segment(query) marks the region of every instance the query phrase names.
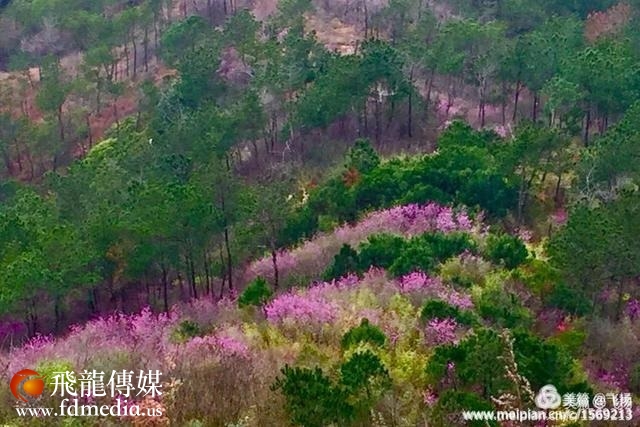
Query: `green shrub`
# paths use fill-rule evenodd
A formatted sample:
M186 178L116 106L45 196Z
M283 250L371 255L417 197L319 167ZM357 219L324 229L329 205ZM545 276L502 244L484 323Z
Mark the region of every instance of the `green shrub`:
M395 276L407 274L413 271L420 270L426 272L433 270L437 264L463 252L468 250L472 251L476 251L476 245L469 235L462 233L453 233L449 234L437 233L428 233L411 238L405 245L404 249L396 258L388 269Z
M323 427L332 423L342 425L353 416L353 407L347 403L346 397L341 389L335 386L329 378L317 367L313 369L292 367L286 365L281 371L282 376L277 377L270 390L281 392L285 399L285 408L292 424L308 427Z
M266 302L271 296L272 292L266 280L261 277L257 277L247 286L238 299L238 303L240 307L253 306L260 306Z
M359 326L352 328L344 334L341 340L341 348L344 350L362 343L368 343L375 346L382 347L386 344L386 337L382 330L376 326L370 324L368 319L363 318Z
M533 389L537 390L546 384L554 384L561 393L568 392L585 392L591 389L585 381L575 382L573 375L573 370L574 361L569 352L556 344L544 340L523 329L514 332L514 350L520 373L529 380Z
M549 342L559 346L575 357L579 357L583 356L584 352L583 348L587 337L587 334L583 327L577 327L573 326L572 328L557 334L550 338L549 337Z
M402 237L389 234L378 234L369 237L367 241L360 246L359 258L360 268L366 269L370 266L382 267L388 269L394 262L406 249L406 241Z
M479 299L475 302L476 310L481 317L492 322L499 327L512 328L519 326L530 327L532 323L532 314L522 303L520 297L506 289L500 284L494 284L484 288Z
M631 369L629 381L629 387L630 391L637 394L640 393L640 363L638 363Z
M496 264L501 264L510 269L514 269L523 263L528 258L528 252L522 241L517 237L506 234L501 235L490 235L488 238L485 256L490 260Z
M340 368L340 383L348 400L354 403L357 419L364 421L369 417L371 409L380 398L384 392L390 388L392 384L391 379L387 370L379 357L369 350L358 352L352 355L350 359L342 364Z
M348 169L352 168L362 173L367 173L371 171L380 164L380 159L377 153L371 145L368 139L359 138L355 142L353 147L349 151L347 156L348 160L346 165Z
M188 341L190 339L198 336L202 336L204 332L199 324L193 321L189 320L182 320L171 333L171 337L174 341L179 343Z
M589 314L592 310L592 303L586 296L584 292L570 287L565 282L559 282L547 296L547 305L564 310L574 315L583 316Z
M73 364L69 361L61 359L54 360L45 360L38 363L34 370L40 374L46 384L50 384L53 380L53 376L57 373L64 372L74 372L75 370Z
M328 267L323 276L323 279L327 281L344 276L349 273L359 273L359 258L358 254L351 246L344 244L337 255L335 256L332 264Z

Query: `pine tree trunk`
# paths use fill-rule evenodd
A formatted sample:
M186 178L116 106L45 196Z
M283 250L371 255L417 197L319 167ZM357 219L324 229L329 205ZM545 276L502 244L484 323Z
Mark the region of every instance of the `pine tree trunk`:
M279 272L277 260L277 253L276 249L274 249L272 244L272 249L271 253L272 257L272 261L274 272L274 289L278 289L279 285Z
M583 142L584 140L584 146L587 147L589 146L589 135L590 131L591 115L591 111L589 108L586 113L585 120L585 128Z
M165 313L169 311L168 298L168 274L165 266L163 263L161 267L162 273L163 297L164 309Z
M515 124L517 118L518 108L519 99L521 90L521 82L518 80L516 84L516 88L514 98L514 109L513 113L512 120Z

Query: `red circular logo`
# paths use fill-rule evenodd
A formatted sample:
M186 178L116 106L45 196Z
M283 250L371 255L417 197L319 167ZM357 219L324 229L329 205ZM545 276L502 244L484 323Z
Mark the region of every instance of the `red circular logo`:
M39 397L44 392L44 381L38 372L28 369L23 369L15 374L12 378L10 383L10 387L13 394L17 399L28 403L30 401Z

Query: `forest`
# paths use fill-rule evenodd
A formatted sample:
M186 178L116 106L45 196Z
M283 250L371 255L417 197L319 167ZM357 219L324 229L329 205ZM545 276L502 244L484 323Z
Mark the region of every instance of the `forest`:
M640 396L640 77L640 1L601 0L0 0L0 374L7 385L20 369L32 369L44 378L44 395L21 403L8 387L0 387L0 421L7 426L153 426L278 427L638 425ZM127 404L154 410L160 416L22 417L15 407L59 407L52 385L59 372L107 373L121 371L162 372L162 394L132 397ZM631 394L633 402L619 409L624 418L551 423L463 420L462 411L535 410L538 390L552 384L561 395ZM80 396L81 404L115 404L122 396Z

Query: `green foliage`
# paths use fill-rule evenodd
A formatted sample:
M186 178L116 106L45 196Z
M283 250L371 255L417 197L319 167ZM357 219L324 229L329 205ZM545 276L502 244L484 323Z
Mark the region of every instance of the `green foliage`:
M201 326L197 323L193 321L189 320L183 320L178 324L176 328L172 331L171 336L174 341L179 343L183 343L188 341L192 338L199 336L203 336L204 332Z
M97 279L96 275L86 270L86 265L92 261L95 256L84 237L69 222L64 220L54 200L40 196L29 188L20 188L9 202L0 206L0 267L5 273L0 278L0 308L5 311L21 309L27 319L37 315L33 310L37 300L41 305L50 297L59 302L72 288L81 286L90 287Z
M185 20L179 21L171 25L164 33L161 40L161 58L168 64L174 66L180 62L187 54L194 51L200 44L204 42L208 31L208 24L204 19L198 16L191 16Z
M535 336L527 331L519 330L514 333L514 350L520 373L530 381L532 388L536 390L547 384L554 384L558 389L560 393L586 391L590 389L586 382L575 382L573 376L573 366L574 362L569 352L556 344L551 343Z
M360 266L364 268L368 266L376 266L384 268L389 268L394 262L406 249L407 243L402 237L388 234L377 234L369 237L367 241L360 246L359 251L359 258Z
M346 165L358 172L357 180L348 187L342 176L333 176L311 192L307 205L297 211L289 221L288 233L293 240L313 235L317 230L319 217L335 218L338 222L355 220L360 214L368 210L388 207L399 204L434 202L460 204L480 208L496 217L502 217L517 206L518 192L516 188L517 178L503 155L504 144L498 144L496 133L485 131L478 132L460 122L455 122L439 136L440 148L435 154L393 158L380 163L377 156L362 140L353 148Z
M369 350L355 353L340 366L339 380L335 383L319 369L293 368L287 365L281 370L281 374L272 385L271 390L282 392L286 401L286 409L292 423L296 425L318 427L334 423L341 425L349 425L355 421L365 422L369 420L371 408L391 386L391 378L380 358Z
M354 144L350 149L347 156L347 163L346 165L347 169L354 169L364 174L368 173L377 167L380 163L380 158L367 139L357 139Z
M583 316L591 312L592 308L591 301L578 289L572 288L563 282L556 284L553 288L545 297L546 305L564 310L574 315Z
M240 307L253 306L260 306L266 302L272 295L272 292L266 280L262 277L258 277L249 283L238 299L238 303Z
M425 272L433 270L437 264L466 251L476 251L476 245L470 236L464 233L452 233L448 234L438 233L429 233L414 237L409 240L400 254L389 267L389 271L396 276L407 274L417 270L421 270Z
M433 355L427 364L426 371L431 384L437 384L446 379L458 382L464 391L482 390L482 396L486 398L508 390L510 383L504 364L495 362L502 359L507 348L503 337L493 330L484 328L477 330L458 344L437 347ZM570 354L564 348L536 337L527 331L519 329L514 334L513 350L519 373L530 381L532 389L536 390L546 384L554 384L562 393L570 391L574 392L590 390L588 384L581 378L575 374L575 363Z
M368 319L363 318L360 325L352 328L344 334L341 340L341 348L344 350L354 347L362 343L366 343L374 346L381 347L385 346L387 339L385 335L379 327L370 324Z
M640 363L634 365L631 370L629 382L629 389L634 393L640 393Z
M482 291L480 297L475 302L476 309L479 315L485 319L488 320L501 327L512 328L519 326L528 327L532 324L532 313L522 303L521 298L515 293L506 288L504 285L497 283L490 283Z
M464 389L470 391L477 387L481 388L484 399L494 395L506 387L505 368L502 364L495 363L504 354L505 344L502 339L494 330L484 328L473 331L475 332L457 345L438 346L427 364L426 370L428 378L433 385L447 379L457 380Z
M391 379L387 370L378 356L373 353L369 350L354 353L350 359L343 363L340 368L340 383L348 397L348 401L353 402L356 412L359 412L361 416L367 417L372 406L379 400L383 393L391 387Z
M513 185L511 175L503 171L496 155L497 151L492 143L496 138L494 133L478 133L457 121L439 136L439 149L436 155L395 160L384 163L364 176L355 191L357 200L359 205L374 207L388 206L398 201L424 202L430 200L446 203L451 202L480 207L488 212L497 216L503 216L510 209L514 207L517 195Z
M640 252L638 240L631 237L640 231L640 223L638 214L640 194L634 191L623 193L606 205L589 206L583 203L578 205L572 210L565 226L553 236L548 245L552 265L560 269L568 285L574 293L582 294L577 299L580 303L572 309L583 309L585 299L591 301L593 311L599 293L605 288L616 288L620 293L630 281L639 274ZM622 307L618 304L616 316L619 316Z
M490 234L487 240L487 245L485 253L488 259L497 264L503 265L509 269L515 269L525 261L528 256L528 252L523 242L518 237L507 234L498 235Z
M468 124L459 120L454 120L438 138L438 146L439 150L448 150L457 147L474 147L486 149L492 147L493 144L498 144L500 140L498 136L493 132L485 130L480 131L476 131Z
M368 240L360 246L360 251L358 255L360 271L364 271L371 266L376 266L387 269L394 275L399 276L418 270L427 271L433 270L438 263L468 250L475 251L476 245L469 235L462 233L452 233L448 234L438 233L426 233L406 240L399 236L381 234L370 236Z
M432 319L441 319L450 318L456 320L458 323L466 325L472 325L478 322L474 314L470 311L466 310L462 310L443 301L439 300L428 300L423 306L420 313L420 316L422 320L427 322Z
M360 271L360 262L358 252L345 243L341 248L338 254L334 258L333 263L328 267L323 276L324 281L329 281L335 278L343 277L349 273L356 273Z
M284 395L286 402L286 409L292 423L306 427L322 427L331 423L340 423L351 418L354 408L346 402L346 397L319 368L311 369L286 366L281 371L282 376L277 378L271 387L272 391L279 391Z
M342 176L334 176L327 181L323 186L315 190L310 194L306 209L311 210L316 217L315 221L318 221L319 213L323 213L342 222L346 221L350 222L356 220L358 213L358 209L352 188L347 187ZM317 230L310 230L306 233L312 233Z
M71 362L66 360L58 359L52 360L44 360L38 363L34 369L41 375L45 382L45 384L51 384L54 380L53 378L56 373L71 371L69 372L73 372L75 368Z
M574 357L581 357L584 353L584 346L587 336L587 334L583 327L572 326L572 327L553 336L548 339L549 343L554 344L566 351Z

